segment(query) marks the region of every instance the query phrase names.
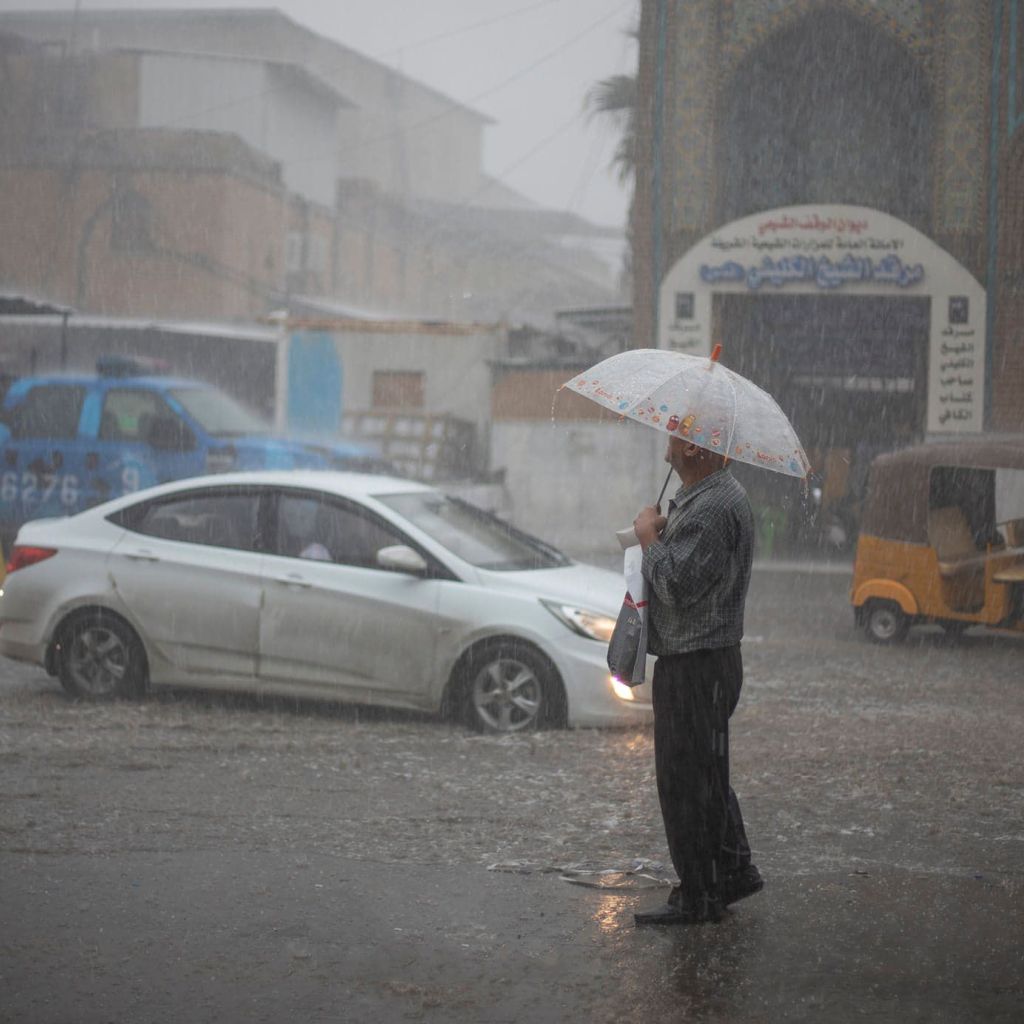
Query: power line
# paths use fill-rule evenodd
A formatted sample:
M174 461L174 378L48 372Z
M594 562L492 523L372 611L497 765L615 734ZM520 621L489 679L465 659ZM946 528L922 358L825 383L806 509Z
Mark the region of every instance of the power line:
M506 78L463 101L463 105L473 104L503 89L526 76L538 67L569 49L592 32L615 17L626 8L633 6L634 0L618 4L614 9L573 36L528 65ZM366 149L380 142L385 142L405 133L417 131L450 115L451 111L446 110L403 126L387 133L367 139L358 149ZM317 155L284 162L290 165L313 162L330 158L343 151L347 147L332 147L330 151L325 151Z
M381 60L401 53L473 31L479 28L485 27L505 21L524 13L557 3L563 0L540 0L540 2L525 6L495 17L483 20L452 30L444 32L403 45L394 49L376 54L375 59Z
M296 87L289 83L246 94L208 107L186 113L153 126L158 129L171 128L185 124L198 118L289 91ZM491 19L487 19L421 40L374 57L355 52L364 59L379 60L384 56L395 54L442 39L467 33L481 27L485 27L563 0L541 0L541 2L532 4ZM320 69L311 69L322 79L336 71L342 70L348 63L343 61ZM248 59L243 55L230 55L259 62L274 62L269 58L253 57ZM216 53L207 54L198 53L188 56L224 56ZM389 66L391 72L408 77L402 72Z
M600 133L593 136L582 170L569 196L565 209L569 212L577 212L579 203L581 203L589 188L597 168L604 160L608 138L607 134Z

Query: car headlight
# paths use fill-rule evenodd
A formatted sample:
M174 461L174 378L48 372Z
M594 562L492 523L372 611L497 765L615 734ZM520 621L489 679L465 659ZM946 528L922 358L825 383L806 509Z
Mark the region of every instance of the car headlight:
M575 632L588 638L607 643L610 639L616 623L615 619L604 614L568 604L552 601L542 600L542 604L565 625Z

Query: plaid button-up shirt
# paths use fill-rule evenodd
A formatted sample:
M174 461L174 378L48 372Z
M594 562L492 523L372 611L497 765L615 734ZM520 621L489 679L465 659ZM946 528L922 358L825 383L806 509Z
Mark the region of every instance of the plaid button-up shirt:
M642 573L648 583L649 611L649 652L656 655L672 655L739 644L743 633L744 605L751 571L754 525L745 490L728 470L720 470L688 488L681 487L670 502L666 526L659 540L649 545L643 556Z

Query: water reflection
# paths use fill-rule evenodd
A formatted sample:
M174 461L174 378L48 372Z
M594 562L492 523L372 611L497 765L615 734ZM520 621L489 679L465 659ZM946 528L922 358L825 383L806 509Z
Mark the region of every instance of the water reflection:
M657 900L657 892L635 892L602 894L592 907L591 918L599 934L601 945L616 965L616 1007L626 1015L619 1019L638 1020L662 1016L671 1020L701 1020L706 1021L759 1020L758 1008L763 1005L764 951L779 939L766 934L766 919L745 909L727 913L719 924L637 929L633 926L633 912Z
M605 935L616 935L621 932L624 927L632 925L632 900L622 895L606 895L601 898L594 911L592 917L599 931Z
M741 950L747 948L747 943L740 941L749 924L730 917L717 925L695 926L671 931L665 960L668 978L668 989L678 994L681 1005L700 1017L710 1012L723 1013L736 1005L736 995L743 986Z

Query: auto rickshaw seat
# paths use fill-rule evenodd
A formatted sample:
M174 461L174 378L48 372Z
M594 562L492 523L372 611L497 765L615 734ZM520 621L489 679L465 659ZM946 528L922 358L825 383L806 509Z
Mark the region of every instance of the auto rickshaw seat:
M959 506L940 507L929 510L928 531L929 539L936 552L941 572L945 575L951 575L966 568L980 555L965 515Z
M929 539L938 559L938 570L943 582L944 599L950 608L966 612L973 612L983 606L985 592L984 577L986 553L979 550L963 510L957 506L929 509L928 526Z

